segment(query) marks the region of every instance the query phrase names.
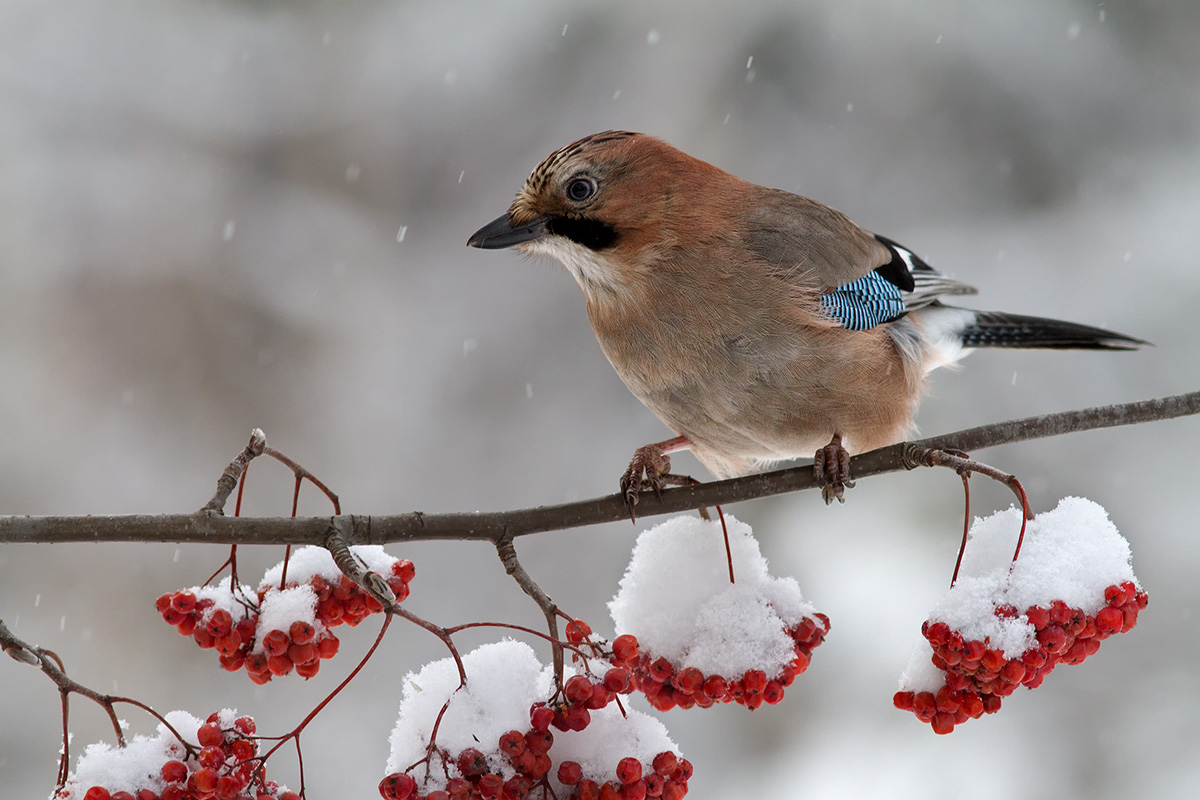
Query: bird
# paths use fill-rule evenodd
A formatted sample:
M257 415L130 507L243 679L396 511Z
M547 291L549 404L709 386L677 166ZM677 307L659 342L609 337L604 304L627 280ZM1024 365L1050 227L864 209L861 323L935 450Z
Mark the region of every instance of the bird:
M674 433L673 437L638 448L619 483L631 513L642 491L696 480L671 473L669 454L688 449L718 479L750 474L786 460L811 456L825 502L844 501L845 488L853 486L848 457L902 441L911 433L929 372L981 347L1130 350L1149 343L1130 336L1072 322L953 306L942 298L977 294L977 289L940 273L897 241L867 231L830 206L804 196L744 181L649 134L612 130L586 136L553 152L534 168L506 212L474 233L467 244L482 249L514 248L524 254L559 261L583 289L589 321L603 352L630 391Z

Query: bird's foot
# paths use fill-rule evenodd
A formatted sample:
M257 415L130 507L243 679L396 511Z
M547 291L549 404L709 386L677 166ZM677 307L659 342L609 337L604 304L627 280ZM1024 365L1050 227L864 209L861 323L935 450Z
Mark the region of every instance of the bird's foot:
M835 499L844 504L844 488L853 488L855 484L850 478L849 461L849 453L842 445L842 438L840 434L835 434L828 445L817 451L814 457L814 476L817 483L822 489L822 496L828 506Z
M691 485L699 482L690 476L671 474L671 459L663 450L675 441L668 442L645 445L636 451L627 469L620 479L620 490L629 509L632 522L636 520L636 506L643 491L650 490L661 500L662 489L667 486Z

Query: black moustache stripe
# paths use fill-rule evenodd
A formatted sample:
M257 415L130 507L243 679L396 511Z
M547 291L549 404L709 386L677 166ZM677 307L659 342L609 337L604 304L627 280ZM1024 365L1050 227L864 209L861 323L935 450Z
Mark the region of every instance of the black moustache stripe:
M592 219L582 218L554 217L548 223L548 231L552 234L560 235L594 251L601 251L615 246L619 236L615 228L609 224Z

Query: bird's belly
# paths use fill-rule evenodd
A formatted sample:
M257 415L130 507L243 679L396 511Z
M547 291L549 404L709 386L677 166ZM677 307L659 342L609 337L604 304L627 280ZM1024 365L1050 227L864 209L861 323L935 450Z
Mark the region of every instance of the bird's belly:
M835 432L842 435L848 451L863 452L902 440L911 427L917 398L903 375L891 376L880 372L868 392L854 369L842 380L823 373L808 381L791 373L787 380L742 375L648 389L629 386L644 404L677 433L689 437L696 455L716 476L725 477L752 472L771 462L803 457L811 458L816 450L829 443Z
M812 455L839 433L850 452L862 452L901 440L910 429L924 374L903 358L890 336L842 329L801 328L793 331L780 329L765 336L750 327L684 343L650 326L632 347L629 338L609 337L607 329L596 327L597 335L610 361L630 390L676 433L690 438L696 456L719 477L751 472L769 462Z
M717 398L711 391L687 388L657 392L640 399L673 430L690 438L699 457L709 454L722 460L739 462L738 472L747 471L756 463L811 455L820 446L828 442L836 427L835 419L820 408L793 399L783 408L775 392L740 391Z

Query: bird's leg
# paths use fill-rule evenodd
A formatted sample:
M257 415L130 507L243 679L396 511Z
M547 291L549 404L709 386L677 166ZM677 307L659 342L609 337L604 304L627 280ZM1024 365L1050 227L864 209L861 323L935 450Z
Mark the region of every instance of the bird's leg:
M631 519L636 519L635 507L638 502L640 493L647 488L652 490L660 497L663 486L693 484L698 482L689 476L671 474L671 462L668 454L691 448L692 442L685 436L679 436L668 440L643 446L636 451L627 469L620 479L620 489L630 510Z
M817 484L822 487L822 495L827 505L832 503L835 498L844 504L844 488L854 488L855 482L850 480L849 453L842 445L842 435L835 432L829 444L817 451L814 457L814 474Z

